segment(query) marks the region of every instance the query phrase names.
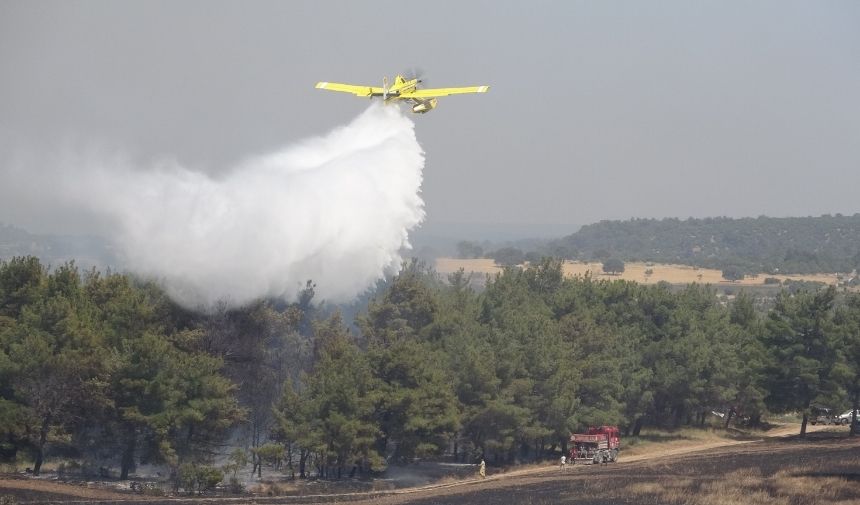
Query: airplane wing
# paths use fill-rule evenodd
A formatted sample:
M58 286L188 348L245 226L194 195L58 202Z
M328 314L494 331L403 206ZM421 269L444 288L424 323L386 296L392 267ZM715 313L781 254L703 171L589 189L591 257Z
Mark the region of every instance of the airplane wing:
M431 98L451 95L453 94L476 93L486 93L490 86L473 86L471 87L443 88L429 89L421 89L409 92L403 92L398 95L401 98Z
M362 97L377 96L382 96L383 92L383 88L379 87L364 86L327 82L318 82L315 87L319 89L349 93Z

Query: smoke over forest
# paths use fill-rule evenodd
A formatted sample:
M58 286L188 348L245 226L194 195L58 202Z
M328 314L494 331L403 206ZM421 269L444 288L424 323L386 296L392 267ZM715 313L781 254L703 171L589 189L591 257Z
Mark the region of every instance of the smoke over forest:
M67 149L47 160L30 153L0 167L5 183L0 191L0 212L7 216L28 215L44 222L61 222L73 215L87 232L107 236L114 244L125 266L136 273L161 279L172 298L189 307L206 307L223 300L237 306L262 296L292 298L308 278L315 281L320 296L331 301L346 301L365 290L384 274L401 266L401 250L409 247L408 235L425 217L420 191L425 156L415 137L414 123L397 108L372 105L355 119L325 135L296 143L269 154L251 158L217 177L170 161L143 168L123 157L101 151Z

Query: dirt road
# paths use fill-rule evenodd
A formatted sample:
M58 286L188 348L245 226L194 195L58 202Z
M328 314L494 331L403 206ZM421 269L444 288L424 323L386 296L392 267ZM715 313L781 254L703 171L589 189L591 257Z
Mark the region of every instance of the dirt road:
M655 503L653 496L645 494L645 501L628 501L638 493L642 494L641 485L656 486L656 480L672 477L697 485L720 477L736 468L754 468L771 474L800 463L830 474L860 476L860 440L846 438L844 433L822 433L815 427L807 440L786 437L797 433L796 425L773 429L766 438L755 440L733 440L721 439L703 443L692 441L688 444L653 444L640 454L623 456L619 463L602 466L573 466L562 472L557 466L536 466L489 476L485 479L472 479L378 493L349 493L313 496L234 498L191 498L171 499L138 497L109 491L53 482L19 479L0 479L0 494L11 493L22 503L113 503L127 505L131 503L164 504L193 503L197 505L240 503L349 503L389 505L409 503L425 504L436 503L466 504L509 503L567 503L569 499L581 503L604 503L603 498L610 495L615 497L606 503Z
M48 500L69 501L80 499L91 501L116 500L123 500L128 499L129 495L88 486L85 482L77 485L61 482L55 482L47 480L11 477L0 478L0 495L13 495L21 502L36 502Z
M824 438L814 437L806 441L773 439L764 441L734 444L708 450L621 462L613 465L576 467L563 472L557 468L488 482L479 482L465 487L431 490L398 496L389 496L359 501L361 505L395 505L408 503L415 505L450 505L527 503L531 505L568 504L606 505L621 503L643 504L666 503L696 503L699 495L703 497L702 503L827 503L860 504L860 440L849 440L842 436L835 438L826 433ZM712 489L723 495L731 494L735 483L749 488L751 495L748 500L712 500ZM816 491L816 479L831 489L843 484L838 495L828 495L823 492L806 496L795 486L800 481L810 491ZM758 493L772 487L773 495L752 499L753 488Z

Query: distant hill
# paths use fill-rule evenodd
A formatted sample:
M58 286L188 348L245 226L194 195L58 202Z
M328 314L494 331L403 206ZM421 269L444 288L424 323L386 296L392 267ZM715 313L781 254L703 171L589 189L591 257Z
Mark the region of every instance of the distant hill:
M33 234L13 226L0 223L0 259L8 259L12 257L32 255L40 258L45 265L55 266L73 260L81 268L117 266L117 256L104 239L92 236L55 235L43 234Z
M735 219L722 217L699 219L634 219L627 221L605 221L585 226L573 234L549 243L548 253L576 258L598 258L611 256L630 261L635 260L682 264L721 269L730 266L738 267L747 272L813 273L826 272L850 272L860 266L860 214L845 216L839 214L816 217L779 218L764 217Z

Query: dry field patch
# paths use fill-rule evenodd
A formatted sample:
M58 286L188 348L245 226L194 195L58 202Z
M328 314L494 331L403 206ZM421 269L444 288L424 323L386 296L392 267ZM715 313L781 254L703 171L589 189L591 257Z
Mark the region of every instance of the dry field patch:
M808 477L809 468L791 466L771 476L766 476L758 468L747 468L728 473L712 480L703 482L692 479L675 479L667 478L652 482L634 483L623 488L623 494L635 500L678 505L725 505L742 503L760 505L824 504L845 505L857 503L858 493L858 486L845 476Z
M787 280L821 282L827 284L837 284L837 274L775 275L761 273L756 276L748 276L743 280L732 282L723 279L721 270L701 268L685 265L632 262L625 263L625 271L619 275L603 274L601 262L574 262L566 261L563 266L565 275L571 277L589 275L596 279L605 279L612 280L621 279L646 284L653 284L663 281L673 284L684 284L695 283L730 286L762 286L766 277L776 278L783 282ZM495 264L493 259L474 259L436 258L435 269L442 274L452 273L462 269L467 273L486 274L500 273L503 269ZM646 275L646 270L650 270L654 273Z

